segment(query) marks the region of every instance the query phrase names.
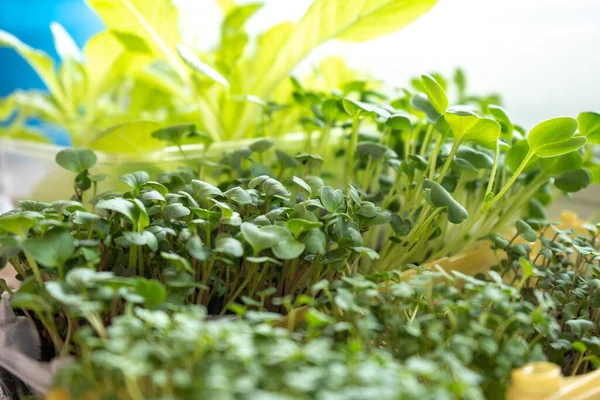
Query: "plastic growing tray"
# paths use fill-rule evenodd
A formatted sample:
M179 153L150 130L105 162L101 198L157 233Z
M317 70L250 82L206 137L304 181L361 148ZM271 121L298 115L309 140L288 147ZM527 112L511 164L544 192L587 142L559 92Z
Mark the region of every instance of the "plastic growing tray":
M0 198L6 198L15 200L32 199L39 201L51 201L70 198L73 193L72 187L74 174L59 167L55 162L55 155L66 147L35 142L0 138ZM105 174L109 178L99 184L98 192L114 189L125 189L126 185L118 180L119 176L139 170L147 171L153 177L162 172L176 171L178 167L194 164L201 160L217 161L226 152L250 145L258 138L226 142L215 142L207 150L202 144L182 145L183 153L176 147L168 147L153 152L125 153L113 153L96 151L97 163L92 170L92 174ZM292 133L274 139L277 149L292 151L301 147L306 141L305 133ZM337 135L332 135L332 140L336 140ZM0 213L7 211L0 209Z

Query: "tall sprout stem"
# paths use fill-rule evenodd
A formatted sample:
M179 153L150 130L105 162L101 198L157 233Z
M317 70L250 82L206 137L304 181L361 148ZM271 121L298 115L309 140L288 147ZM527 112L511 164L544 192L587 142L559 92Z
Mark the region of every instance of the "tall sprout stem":
M460 145L460 141L455 141L453 144L452 148L443 166L437 179L438 183L441 183L447 172L449 168Z
M513 174L511 178L504 186L496 196L485 205L486 210L490 208L497 203L502 196L506 193L518 178L525 168L530 160L534 156L533 152L529 151L525 158L522 162L518 168Z
M430 157L430 161L429 180L433 180L435 172L437 161L437 157L438 155L444 140L444 135L440 135L437 139L432 153Z
M345 175L345 182L350 182L351 175L354 167L355 159L356 148L358 144L358 131L360 123L360 119L358 116L353 118L352 123L352 128L351 135L349 143L347 150L347 160Z
M500 153L500 145L496 143L496 147L494 163L492 167L492 169L490 173L490 179L489 179L486 191L486 196L493 191L494 183L497 171L499 161Z
M35 259L29 252L24 251L25 256L30 268L32 270L36 280L37 280L39 284L43 286L44 284L39 268Z

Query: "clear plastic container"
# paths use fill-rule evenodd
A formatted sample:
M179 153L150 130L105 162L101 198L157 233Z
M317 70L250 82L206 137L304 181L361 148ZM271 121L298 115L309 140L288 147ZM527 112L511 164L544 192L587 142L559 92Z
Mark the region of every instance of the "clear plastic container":
M73 181L75 174L59 167L55 162L55 155L66 147L34 142L0 138L0 213L5 211L1 207L7 208L10 200L34 199L38 201L51 201L70 198L73 194ZM139 170L145 170L153 177L162 172L173 171L182 166L195 164L202 159L216 161L225 153L250 145L259 139L253 138L229 142L215 142L207 150L202 144L186 145L182 146L184 153L177 147L169 147L156 151L145 153L112 153L96 151L97 163L92 169L92 174L105 174L109 178L99 184L98 192L114 189L125 189L126 185L118 180L121 175ZM294 152L304 148L307 136L303 133L293 133L275 139L275 145L278 149Z

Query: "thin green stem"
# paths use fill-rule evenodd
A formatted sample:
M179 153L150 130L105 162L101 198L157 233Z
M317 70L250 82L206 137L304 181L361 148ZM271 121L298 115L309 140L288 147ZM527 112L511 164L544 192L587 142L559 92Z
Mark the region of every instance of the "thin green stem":
M437 179L438 183L441 183L452 163L455 155L460 145L460 141L455 141L447 158Z
M514 173L511 178L504 186L496 196L486 205L486 209L488 209L498 202L498 201L510 188L518 178L523 171L534 154L532 151L529 151L525 158L522 162L518 168Z
M431 138L433 131L433 125L429 124L420 150L419 155L423 156L427 150L428 149Z
M444 135L440 135L437 139L432 153L430 157L430 162L429 179L432 180L434 176L437 162L437 157L441 148L442 144L444 140Z
M43 286L44 284L39 268L36 262L34 257L28 252L24 251L25 256L27 261L28 261L29 266L33 272L34 275L39 284Z
M500 146L497 142L496 146L495 157L493 166L490 174L490 178L488 182L487 188L485 196L492 192L494 184L496 174L499 161L500 153Z
M359 117L354 117L352 121L352 127L350 140L348 146L346 155L348 160L346 165L345 178L345 182L350 182L351 175L354 167L355 159L356 148L358 144L358 132L360 121Z

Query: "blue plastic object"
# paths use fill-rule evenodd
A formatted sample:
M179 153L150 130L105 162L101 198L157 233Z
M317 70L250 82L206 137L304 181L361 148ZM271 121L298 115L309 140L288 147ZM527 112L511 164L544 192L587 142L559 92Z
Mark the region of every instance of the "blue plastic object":
M49 26L51 22L59 22L73 37L81 48L89 38L104 28L100 19L83 0L0 0L0 28L16 36L22 41L34 48L43 50L58 60ZM10 49L0 47L0 68L1 72L0 87L0 97L6 96L17 89L45 89L43 82L31 68L20 56ZM68 144L69 138L65 133L57 129L43 126L42 130L57 144ZM31 121L32 126L40 127L40 123L36 121Z

